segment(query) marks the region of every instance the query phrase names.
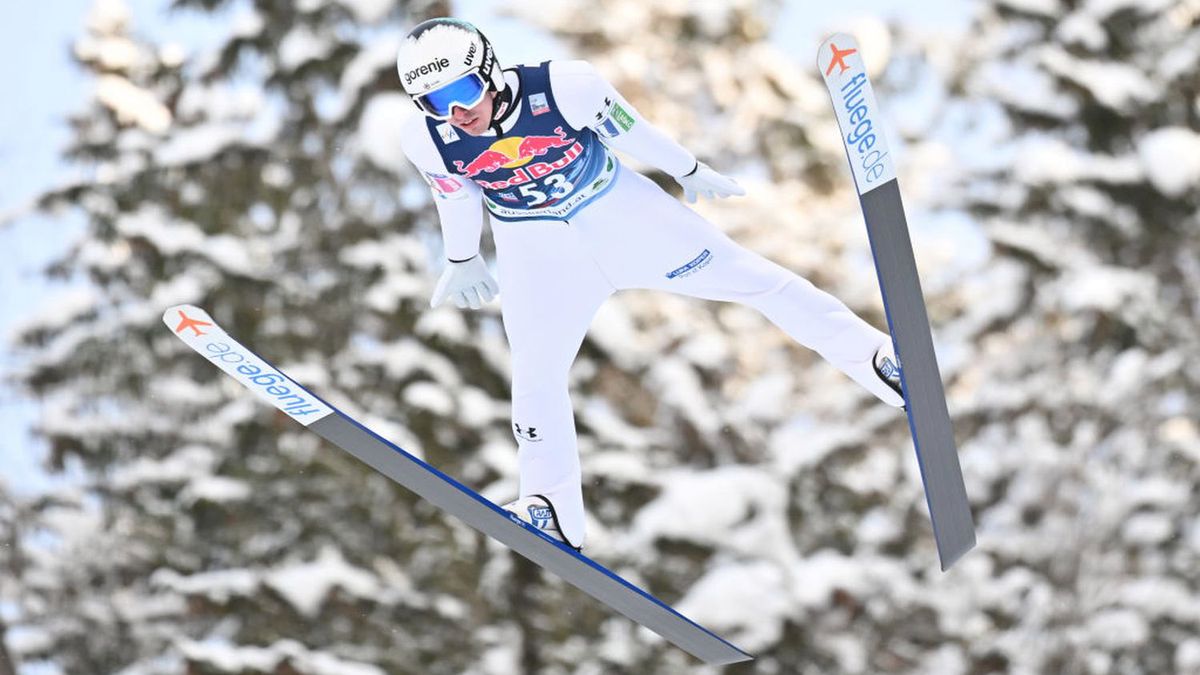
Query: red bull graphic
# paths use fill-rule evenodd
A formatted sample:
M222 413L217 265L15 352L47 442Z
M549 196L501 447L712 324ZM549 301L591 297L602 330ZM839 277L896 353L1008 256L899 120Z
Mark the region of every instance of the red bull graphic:
M503 189L541 178L568 165L582 154L584 146L574 138L567 136L561 125L555 128L555 135L539 136L508 137L498 140L473 159L465 163L460 160L453 160L455 171L467 177L474 178L482 173L489 173L504 169L514 169L513 175L506 180L492 181L475 179L476 183L487 189ZM545 155L552 149L567 147L563 157L551 162L530 162L533 158Z
M475 159L464 165L461 160L454 160L456 171L468 177L474 177L480 173L496 171L514 160L510 156L498 151L489 149L478 155Z
M534 162L514 170L512 176L507 179L496 181L489 181L476 178L475 182L483 188L493 190L500 190L540 179L568 166L583 154L583 145L577 142L568 149L562 157L552 162Z
M555 136L526 136L522 138L518 148L518 157L523 158L544 155L549 149L567 146L574 142L574 138L568 139L565 134L562 127L558 125L555 129Z

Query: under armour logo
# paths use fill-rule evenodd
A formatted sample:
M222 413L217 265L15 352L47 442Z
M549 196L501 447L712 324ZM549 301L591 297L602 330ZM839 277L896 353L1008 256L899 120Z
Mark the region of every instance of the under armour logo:
M530 427L526 428L515 422L513 426L517 436L531 442L539 442L543 439L537 432L536 427Z
M595 120L600 121L604 119L605 115L609 113L611 107L613 102L611 98L606 96L604 100L603 106L601 110L595 114Z

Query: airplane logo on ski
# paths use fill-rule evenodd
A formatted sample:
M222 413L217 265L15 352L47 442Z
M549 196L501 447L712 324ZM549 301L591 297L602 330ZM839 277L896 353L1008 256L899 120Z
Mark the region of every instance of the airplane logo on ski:
M178 310L180 321L175 330L177 334L189 328L193 330L195 336L199 336L207 334L200 328L204 326L211 326L212 323L188 317L182 310Z
M825 73L826 78L831 75L835 66L840 67L839 74L843 73L851 67L845 63L845 57L857 53L857 48L851 48L839 50L835 43L831 42L829 44L832 51L832 57Z

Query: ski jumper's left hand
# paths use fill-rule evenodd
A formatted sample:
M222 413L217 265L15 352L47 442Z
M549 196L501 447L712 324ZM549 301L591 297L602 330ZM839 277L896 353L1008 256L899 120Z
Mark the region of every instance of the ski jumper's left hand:
M685 199L689 203L695 203L700 195L710 198L723 198L735 195L741 196L745 194L745 190L733 180L715 171L705 163L697 161L696 165L691 172L675 178L684 190Z

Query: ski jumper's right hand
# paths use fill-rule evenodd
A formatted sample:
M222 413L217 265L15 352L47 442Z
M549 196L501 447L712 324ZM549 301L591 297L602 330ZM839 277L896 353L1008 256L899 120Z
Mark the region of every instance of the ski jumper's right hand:
M685 198L688 203L695 203L698 197L702 195L711 198L723 198L735 195L745 195L745 190L733 180L715 171L705 163L697 161L695 167L688 173L674 178L684 190Z
M431 307L438 307L449 299L459 308L481 309L482 305L492 300L499 292L498 284L489 271L481 256L477 255L464 261L449 261L435 286L431 299Z

